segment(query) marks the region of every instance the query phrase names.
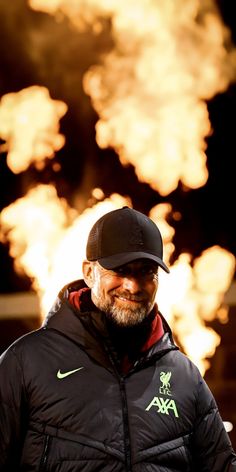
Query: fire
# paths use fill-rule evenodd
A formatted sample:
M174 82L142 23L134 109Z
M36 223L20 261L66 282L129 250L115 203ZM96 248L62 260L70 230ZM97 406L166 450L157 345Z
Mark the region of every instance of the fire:
M223 23L213 0L167 0L158 2L154 0L67 0L28 0L30 7L56 15L65 14L79 31L89 27L92 34L99 34L106 20L110 21L113 49L101 57L98 65L93 65L84 76L83 85L99 117L96 127L96 139L101 148L114 147L123 165L132 164L139 178L164 196L176 189L180 181L184 188L196 189L206 183L208 176L206 164L206 138L212 132L206 102L216 94L224 91L235 77L235 50L230 46L230 35ZM85 255L85 244L89 230L94 222L107 211L133 203L117 193L105 200L102 188L93 190L86 210L80 215L58 196L53 185L39 185L1 212L1 239L10 242L10 254L15 260L16 270L25 272L32 280L32 286L38 292L41 302L42 316L46 313L64 284L81 277L81 262ZM207 324L216 316L225 321L227 313L222 307L223 297L231 282L235 268L235 257L223 248L215 246L206 250L194 261L190 254L183 253L173 264L169 276L160 270L160 286L157 299L160 309L167 318L184 350L199 367L203 374L209 366L208 358L213 356L221 337ZM51 99L47 88L34 86L19 92L5 95L0 101L0 137L7 142L0 149L8 151L7 162L13 173L23 172L33 162L38 169L44 166L45 158L50 158L64 145L64 137L59 132L59 121L66 112L67 104ZM174 249L173 239L174 230L167 222L167 216L172 210L171 205L164 203L151 209L150 216L160 227L164 240L165 260L170 262ZM101 200L92 207L88 207L95 199Z
M25 170L33 161L38 169L43 168L45 157L53 158L55 153L63 146L65 141L64 136L58 133L59 127L58 123L60 118L67 112L67 106L64 102L51 99L48 91L45 87L33 86L16 93L9 93L3 96L0 102L0 137L7 142L0 147L0 151L8 150L7 162L10 169L15 173L19 173Z
M122 0L118 1L96 0L73 0L48 2L44 0L29 0L30 7L40 9L52 14L59 12L69 17L78 30L91 27L96 33L99 18L111 19L111 33L114 46L112 51L102 57L99 65L93 65L84 77L84 90L91 97L92 103L99 117L96 127L97 142L101 148L114 147L123 165L132 164L140 181L146 182L162 195L167 195L177 188L180 181L185 187L194 189L204 185L208 177L206 162L206 138L212 132L205 100L226 89L231 81L235 79L235 49L225 49L229 41L229 32L224 25L214 1L180 0L160 2L153 0Z
M210 365L208 358L213 356L216 348L220 343L220 336L211 328L205 325L217 317L224 323L227 319L227 307L223 306L224 293L229 289L235 270L235 256L219 246L214 246L202 252L201 256L193 260L190 254L182 253L171 268L170 274L166 275L163 271L159 271L160 286L157 296L157 303L172 327L176 336L186 352L199 368L203 374ZM164 258L168 262L174 250L172 240L175 230L165 221L173 208L168 204L160 204L151 209L149 216L158 224L164 239Z
M47 313L62 286L75 279L82 277L81 264L85 256L85 246L89 230L96 220L105 213L125 205L133 206L128 199L116 194L87 209L80 215L73 209L69 207L65 200L58 198L54 186L38 185L21 198L2 211L1 220L2 231L1 238L10 241L10 254L15 260L16 270L23 270L32 280L34 289L38 292L41 299L42 314ZM220 337L210 328L206 326L206 321L212 320L222 304L224 293L229 287L232 279L235 267L235 260L233 255L219 247L212 247L203 252L201 256L191 264L191 256L183 253L173 265L169 275L160 270L160 286L157 296L157 301L161 310L171 324L175 333L186 352L195 362L203 373L210 363L204 358L213 356L216 347L220 341ZM165 259L167 263L174 249L172 241L174 230L166 221L168 215L172 210L170 204L161 204L154 207L150 212L150 216L159 226L163 235L165 251ZM94 189L93 194L103 198L101 189Z
M157 205L150 210L149 216L158 226L162 235L163 241L164 242L163 253L164 260L168 263L172 254L173 254L175 248L172 240L174 236L175 232L174 228L170 226L167 222L167 217L172 211L172 206L168 203L163 203Z
M47 1L49 0L30 0L29 5L30 3L31 8L35 9L36 10L43 10L49 13L54 14L60 6L61 2L61 0L50 0L50 2Z
M32 279L33 287L40 295L42 314L46 313L51 306L59 290L67 283L82 276L81 269L81 264L85 254L85 244L90 228L97 219L105 213L121 206L128 204L129 200L115 194L111 198L98 203L93 209L87 209L80 217L75 210L69 207L64 199L58 198L55 188L51 185L39 185L28 192L26 196L21 198L3 210L1 216L1 231L0 235L2 240L8 240L10 244L10 254L14 259L16 271L26 273Z
M212 328L208 327L206 323L217 317L222 321L222 305L225 291L227 291L232 281L235 269L235 257L225 249L215 246L204 251L201 256L193 261L190 254L185 253L181 254L171 268L171 272L168 278L161 271L160 278L160 288L158 296L158 304L173 328L175 334L186 352L199 368L203 374L210 365L208 358L213 356L216 348L220 342L220 337ZM227 316L227 310L225 306L224 314Z

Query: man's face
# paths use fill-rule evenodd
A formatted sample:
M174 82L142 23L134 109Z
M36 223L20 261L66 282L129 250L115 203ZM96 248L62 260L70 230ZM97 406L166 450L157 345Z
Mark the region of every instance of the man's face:
M92 302L119 326L133 326L141 323L146 316L151 312L155 302L155 297L158 286L158 266L153 262L146 259L140 259L124 265L112 270L105 269L97 262L91 262L90 271L91 281L90 283Z

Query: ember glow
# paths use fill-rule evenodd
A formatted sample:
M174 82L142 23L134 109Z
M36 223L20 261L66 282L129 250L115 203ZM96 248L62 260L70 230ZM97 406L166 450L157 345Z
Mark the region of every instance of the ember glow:
M67 112L67 106L64 102L51 99L48 91L45 87L33 86L16 93L8 93L1 98L0 105L0 137L7 142L0 147L0 151L7 150L7 162L10 169L15 173L19 173L25 170L33 162L38 169L43 168L45 158L53 158L56 151L63 147L65 141L64 137L59 132L59 120Z

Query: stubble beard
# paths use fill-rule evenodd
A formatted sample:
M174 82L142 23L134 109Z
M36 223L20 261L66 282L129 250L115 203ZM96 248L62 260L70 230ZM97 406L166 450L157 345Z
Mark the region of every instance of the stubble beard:
M107 317L115 323L116 325L121 326L128 327L135 326L139 324L145 319L147 315L147 311L146 307L141 307L138 309L134 310L116 307L112 306L106 313Z
M130 327L135 326L141 323L147 317L151 310L153 306L149 303L144 304L138 307L126 307L128 308L118 306L115 299L113 303L110 299L109 301L99 300L97 297L94 302L97 307L106 314L107 318L115 324L120 327Z

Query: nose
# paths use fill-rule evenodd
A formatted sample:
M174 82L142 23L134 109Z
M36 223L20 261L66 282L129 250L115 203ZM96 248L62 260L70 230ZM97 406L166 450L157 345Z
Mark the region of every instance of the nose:
M123 282L123 288L128 291L132 294L135 294L141 291L141 287L140 280L136 277L132 275L124 277Z

